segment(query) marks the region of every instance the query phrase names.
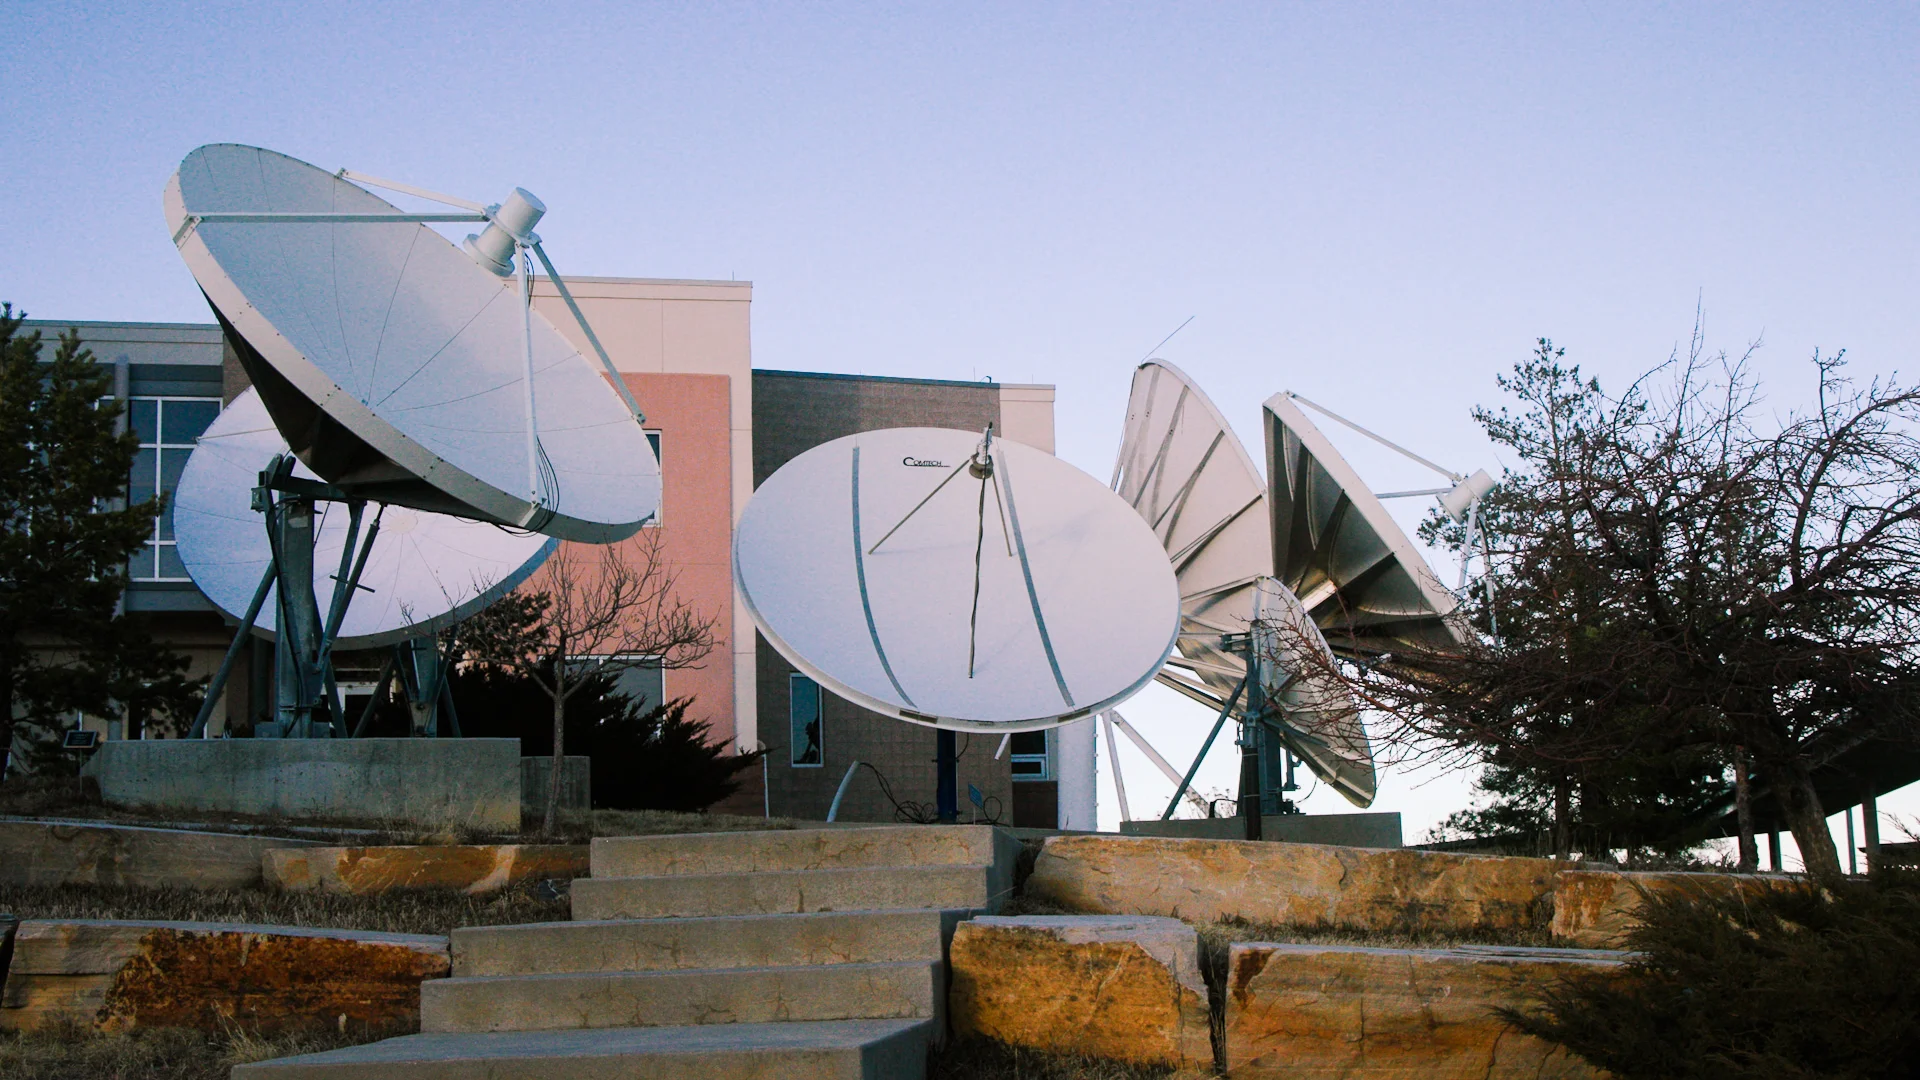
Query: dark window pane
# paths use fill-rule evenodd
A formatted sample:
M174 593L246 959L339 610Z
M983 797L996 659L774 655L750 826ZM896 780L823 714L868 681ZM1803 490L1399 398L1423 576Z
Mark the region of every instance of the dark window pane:
M170 500L157 520L157 539L164 540L173 540L172 506Z
M1043 776L1045 772L1045 765L1044 761L1026 760L1014 760L1011 764L1011 772L1014 776L1029 775Z
M166 449L160 451L160 490L170 493L176 489L181 475L192 451L188 449Z
M150 444L158 442L159 431L158 414L158 402L151 399L135 399L130 402L130 421L133 429L138 435L141 443Z
M158 556L158 576L162 578L186 578L188 575L174 545L157 545L155 549Z
M643 666L625 667L617 670L614 677L614 690L626 696L644 709L650 709L661 704L663 700L663 671L656 663Z
M1046 751L1046 733L1042 731L1016 733L1011 736L1010 753L1017 755L1044 755Z
M151 579L154 575L154 550L151 546L143 548L129 559L128 568L129 576L136 580Z
M137 504L153 497L157 475L158 452L150 449L137 450L130 475L128 496L130 504Z
M653 452L656 458L656 462L660 461L661 449L661 434L658 432L647 432L646 437Z
M162 436L164 442L171 444L190 444L202 434L219 412L219 403L215 401L170 401L164 403Z
M808 677L796 674L790 676L790 765L795 766L821 766L824 760L820 690L818 684Z

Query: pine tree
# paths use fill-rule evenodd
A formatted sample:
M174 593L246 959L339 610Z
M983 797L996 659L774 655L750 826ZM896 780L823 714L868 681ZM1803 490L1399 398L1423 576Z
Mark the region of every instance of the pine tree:
M187 660L158 647L142 624L120 612L128 559L142 548L162 507L158 500L123 506L128 477L138 446L137 436L121 429L122 406L111 398L110 373L99 366L74 331L63 334L50 362L41 362L42 334L19 332L25 318L0 304L0 751L14 747L17 719L49 732L64 726L76 712L175 721L191 713L194 685L183 677Z

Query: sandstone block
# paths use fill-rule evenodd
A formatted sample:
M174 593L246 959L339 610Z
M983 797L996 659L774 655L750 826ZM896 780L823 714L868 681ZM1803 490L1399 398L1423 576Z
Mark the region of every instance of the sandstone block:
M360 1032L417 1030L421 981L449 974L448 941L443 937L240 924L89 920L67 921L23 920L16 933L14 954L0 998L0 1030L29 1030L54 1022L71 1021L107 1030L182 1026L211 1031L232 1020L264 1032L343 1026Z
M1499 1008L1525 1009L1536 1003L1539 989L1570 969L1619 969L1625 954L1562 949L1517 949L1483 946L1430 950L1244 943L1231 946L1226 994L1225 1058L1229 1077L1322 1080L1586 1080L1607 1075L1557 1046L1513 1031L1494 1011Z
M1725 896L1736 892L1752 895L1764 889L1794 886L1796 879L1783 875L1745 875L1683 872L1639 872L1592 870L1570 870L1561 875L1554 890L1552 928L1555 937L1581 948L1622 948L1627 932L1637 925L1643 893L1667 893L1688 891L1711 896Z
M950 949L950 1013L955 1033L986 1035L1010 1044L1054 1052L1070 1052L1139 1063L1210 1069L1213 1061L1207 988L1199 971L1197 934L1191 927L1171 918L1094 916L980 917L957 925Z
M476 895L489 893L529 880L585 877L589 871L587 845L448 845L444 846L318 847L267 850L261 860L261 876L267 885L293 891L307 890L370 895L394 889L446 888Z
M193 830L82 823L10 820L0 822L0 885L50 885L73 884L214 889L251 888L260 883L262 854L269 849L300 847L308 842Z
M1233 917L1287 925L1408 930L1505 929L1544 926L1551 918L1554 883L1561 869L1552 860L1266 842L1076 835L1048 838L1026 888L1062 905L1087 912L1162 915L1203 922Z

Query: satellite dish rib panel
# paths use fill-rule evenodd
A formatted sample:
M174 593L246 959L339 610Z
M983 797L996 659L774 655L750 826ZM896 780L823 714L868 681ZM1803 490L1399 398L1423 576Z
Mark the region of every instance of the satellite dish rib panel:
M498 526L398 507L370 510L364 522L379 514L380 529L337 638L338 649L370 648L429 634L475 614L531 576L559 543L545 536L510 532ZM170 510L178 551L196 585L222 612L241 620L272 558L263 514L252 509L251 494L262 468L288 448L258 394L251 388L236 398L201 436L182 473ZM316 508L314 590L323 602L332 592L348 530L348 509L340 503L322 503ZM254 632L272 638L270 620ZM294 475L314 479L303 466ZM271 593L264 611L276 610Z
M1085 716L1125 700L1151 680L1173 649L1179 624L1177 587L1160 546L1134 513L1091 477L1043 452L1008 440L992 439L989 478L967 467L982 438L973 432L907 427L856 434L817 446L791 459L758 488L740 519L733 548L736 580L757 628L794 666L855 704L910 722L949 729L1008 732L1038 729Z
M1221 634L1263 631L1267 696L1288 717L1283 733L1288 745L1314 772L1357 806L1369 806L1377 791L1366 731L1346 689L1326 681L1326 659L1297 652L1315 640L1326 646L1317 629L1299 630L1291 614L1305 610L1267 575L1272 554L1266 483L1254 462L1219 410L1192 379L1173 364L1155 359L1139 365L1134 375L1125 434L1115 475L1115 489L1154 530L1173 564L1181 595L1182 620L1179 658L1170 662L1185 673L1162 672L1161 682L1218 710L1224 706L1248 671L1245 656L1221 648ZM1281 630L1255 625L1263 613L1282 619Z
M659 466L634 415L602 374L535 311L524 313L515 285L488 272L426 224L406 221L207 221L197 214L300 213L401 214L397 208L344 178L283 155L252 147L216 143L191 152L165 188L165 211L181 254L215 310L287 443L317 475L359 497L513 525L530 524L562 538L605 543L631 535L658 509ZM535 429L540 447L529 468L526 349L532 352Z
M1140 364L1134 375L1126 429L1115 477L1115 490L1149 524L1172 562L1181 595L1182 637L1178 648L1185 665L1223 704L1245 673L1244 659L1219 647L1219 634L1246 632L1253 613L1255 581L1266 572L1271 553L1266 510L1266 486L1254 462L1215 405L1184 372L1167 362L1155 360Z
M1264 407L1273 573L1306 607L1336 653L1364 660L1402 647L1451 648L1462 641L1450 616L1457 603L1381 503L1285 392L1270 397Z
M1320 777L1361 809L1370 805L1378 790L1369 740L1357 704L1333 665L1335 659L1324 636L1296 597L1274 578L1262 578L1256 592L1252 647L1258 652L1266 702L1279 715L1285 742Z

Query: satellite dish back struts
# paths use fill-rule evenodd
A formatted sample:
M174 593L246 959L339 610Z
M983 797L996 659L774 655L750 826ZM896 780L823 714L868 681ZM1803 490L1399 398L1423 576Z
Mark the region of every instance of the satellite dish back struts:
M1334 666L1335 659L1323 635L1299 600L1273 577L1263 577L1256 590L1250 647L1259 660L1257 667L1269 716L1277 719L1286 745L1353 804L1363 808L1371 804L1377 792L1374 762L1367 734L1356 702Z
M1219 709L1246 673L1244 658L1221 647L1221 636L1246 632L1253 613L1256 581L1267 572L1271 549L1265 505L1267 487L1252 459L1214 404L1184 372L1165 361L1151 360L1136 368L1113 487L1153 529L1173 566L1181 596L1182 634L1175 663L1193 676L1165 673L1162 681Z
M338 649L365 649L429 635L478 612L531 576L559 543L541 535L511 532L495 525L397 507L374 511L367 528L379 527L358 578L359 589L345 612L333 644ZM256 391L248 388L227 407L200 438L183 471L170 511L179 554L194 582L215 606L239 621L273 557L262 513L253 507L252 492L261 471L288 449ZM319 596L331 593L349 532L347 507L328 502L316 509L312 586ZM258 626L254 632L272 638L269 626Z
M1294 396L1283 392L1268 399L1264 406L1273 574L1296 596L1338 654L1365 660L1402 647L1446 649L1459 645L1463 632L1450 617L1458 604L1377 498L1297 405Z
M1008 732L1038 729L1083 717L1124 700L1151 680L1174 648L1180 615L1177 586L1161 545L1133 511L1097 481L1045 452L992 436L931 427L858 433L817 446L791 459L758 488L740 519L734 543L735 574L750 614L770 643L796 667L850 701L889 716L942 729Z
M660 492L658 466L624 385L586 359L527 303L530 251L553 273L530 228L545 208L519 190L501 207L488 208L387 182L378 184L466 207L466 213L407 214L340 174L259 148L217 143L192 151L165 188L165 211L176 245L215 310L280 432L307 467L351 497L531 528L566 539L608 543L631 535L657 510ZM426 224L454 221L487 222L465 253ZM518 262L518 287L499 276ZM604 368L612 367L582 318ZM553 280L579 316L557 275Z

